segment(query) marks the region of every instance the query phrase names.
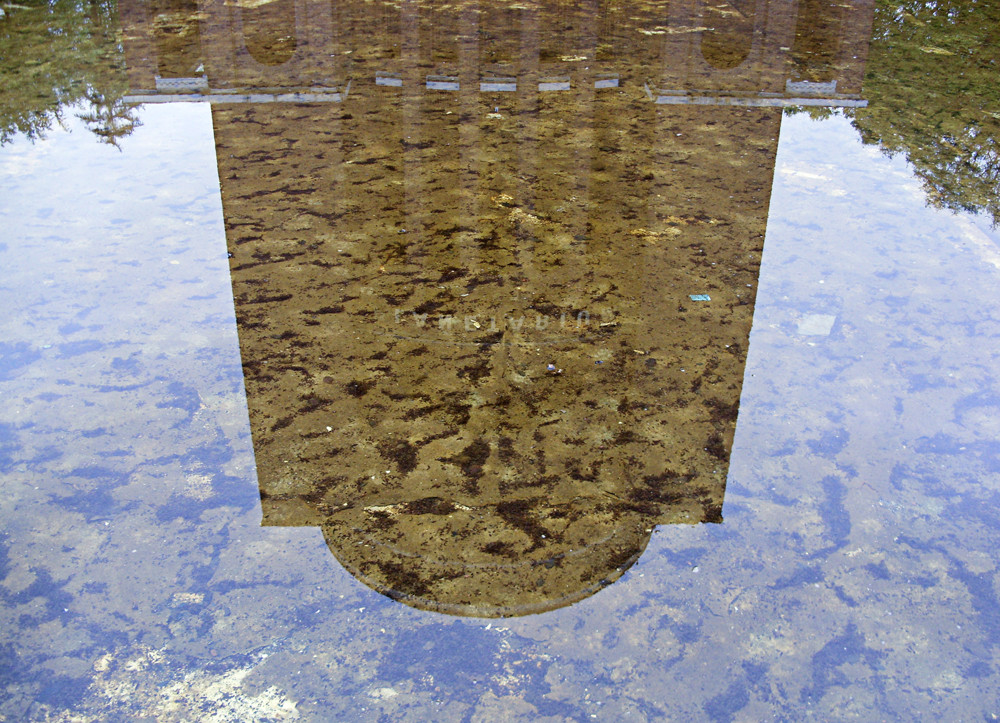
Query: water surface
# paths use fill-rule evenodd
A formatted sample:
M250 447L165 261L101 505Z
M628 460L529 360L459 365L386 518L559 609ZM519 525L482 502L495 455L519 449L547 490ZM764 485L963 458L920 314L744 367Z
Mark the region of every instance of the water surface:
M0 176L3 197L0 464L3 480L3 714L12 720L542 720L981 719L998 713L996 550L1000 416L995 151L995 25L958 5L946 13L865 5L454 4L340 5L276 2L6 7L0 27L5 86Z

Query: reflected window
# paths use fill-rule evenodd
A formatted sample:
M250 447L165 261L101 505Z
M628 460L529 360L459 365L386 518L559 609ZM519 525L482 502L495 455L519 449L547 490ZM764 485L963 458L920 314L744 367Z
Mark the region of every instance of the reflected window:
M151 6L157 55L157 71L159 76L165 78L188 78L201 74L201 43L197 0L156 0Z
M791 56L799 79L815 82L829 81L836 77L836 62L840 49L844 11L844 5L830 0L801 0L797 17L795 35Z
M249 54L259 63L271 66L281 65L290 60L296 49L294 0L250 0L243 3L241 8L244 42Z
M355 19L359 21L352 32L344 37L359 38L369 45L373 59L393 59L399 57L399 49L401 40L400 13L399 7L387 2L382 2L375 5L370 16L360 16ZM335 9L340 6L339 0L331 0L332 5Z
M595 52L595 60L612 60L619 56L618 40L619 28L623 25L622 16L622 10L619 5L611 0L600 0L598 19L598 31L597 46Z
M428 60L437 68L443 63L450 64L458 61L461 35L459 25L460 19L457 13L446 10L431 10L428 14L426 25L422 28L423 34L421 45L429 55Z
M521 54L522 33L525 28L524 19L530 16L522 9L503 7L498 4L482 4L478 33L480 66L484 67L515 62Z
M722 70L732 69L741 65L749 56L752 47L755 19L755 9L753 0L731 0L719 5L709 5L704 8L703 20L708 28L702 35L701 52L706 62L714 68Z

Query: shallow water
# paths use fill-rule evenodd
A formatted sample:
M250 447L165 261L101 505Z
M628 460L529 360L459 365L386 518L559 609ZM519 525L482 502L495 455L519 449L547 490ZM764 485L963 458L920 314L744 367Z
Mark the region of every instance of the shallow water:
M997 711L1000 626L996 560L1000 457L1000 302L996 156L995 10L956 6L947 13L854 4L330 5L279 0L269 3L66 6L6 6L0 25L3 94L0 380L2 715L11 720L533 720L990 719Z

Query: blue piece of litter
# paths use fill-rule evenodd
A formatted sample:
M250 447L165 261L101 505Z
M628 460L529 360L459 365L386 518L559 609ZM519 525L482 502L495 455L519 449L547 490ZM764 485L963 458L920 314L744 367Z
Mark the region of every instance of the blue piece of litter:
M555 365L553 364L548 364L547 367L548 371L555 371L556 369Z
M692 294L688 297L693 301L711 301L709 294Z

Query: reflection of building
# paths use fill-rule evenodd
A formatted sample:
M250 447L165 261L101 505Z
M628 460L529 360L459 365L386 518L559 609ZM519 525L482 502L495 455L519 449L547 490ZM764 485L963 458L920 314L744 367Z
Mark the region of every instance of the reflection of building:
M208 7L196 22L202 50L135 67L134 88L156 89L149 79L203 75L213 112L234 291L265 525L319 525L336 557L366 584L406 603L443 612L488 616L526 614L568 604L615 580L640 555L655 524L720 522L731 441L736 421L780 122L777 107L727 107L721 99L782 99L789 80L856 92L860 70L824 50L825 71L802 74L784 49L808 34L793 15L782 24L767 3L729 10L741 19L718 40L697 25L709 9L658 17L595 2L592 7L469 5L421 16L413 4L381 14L338 4L340 34L325 31L320 10L287 0L270 5ZM338 103L252 103L288 93L349 88ZM699 99L679 106L648 101L668 94ZM217 12L231 19L232 34L209 22ZM146 33L166 50L176 35ZM843 36L829 48L849 47L853 34Z
M769 106L808 105L856 106L866 104L859 97L872 17L872 6L850 6L828 0L802 0L798 3L734 0L723 5L687 3L674 5L669 22L660 28L664 33L662 73L652 78L647 90L658 103L682 103Z
M872 13L870 4L847 5L829 0L803 0L787 3L774 0L731 0L725 3L689 2L635 5L596 0L568 6L558 2L445 5L441 10L428 4L324 3L311 0L237 0L230 2L159 0L144 4L130 0L121 7L129 31L126 46L133 102L212 100L219 102L338 101L358 82L449 91L474 88L486 92L554 92L582 88L607 88L631 81L659 103L775 105L864 105L859 96Z

